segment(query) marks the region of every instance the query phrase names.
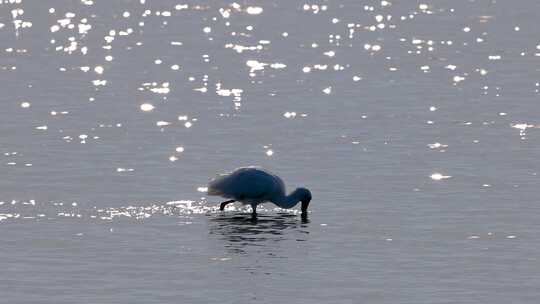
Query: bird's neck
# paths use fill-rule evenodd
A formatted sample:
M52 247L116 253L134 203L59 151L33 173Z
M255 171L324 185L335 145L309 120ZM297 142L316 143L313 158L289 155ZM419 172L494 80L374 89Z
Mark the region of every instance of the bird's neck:
M275 202L280 208L288 209L293 207L298 204L299 200L299 199L295 194L294 192L288 195L283 195L277 198Z

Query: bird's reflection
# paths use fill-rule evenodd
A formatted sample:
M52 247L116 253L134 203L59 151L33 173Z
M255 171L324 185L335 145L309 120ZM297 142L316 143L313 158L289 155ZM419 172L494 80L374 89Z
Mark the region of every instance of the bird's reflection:
M309 220L306 218L300 218L296 215L287 213L279 213L281 214L260 215L256 218L243 214L219 214L210 218L210 234L216 235L226 242L225 247L232 253L245 253L248 248L254 246L268 246L271 244L286 240L297 241L306 241L309 233L308 229ZM268 255L272 255L272 250L270 250Z

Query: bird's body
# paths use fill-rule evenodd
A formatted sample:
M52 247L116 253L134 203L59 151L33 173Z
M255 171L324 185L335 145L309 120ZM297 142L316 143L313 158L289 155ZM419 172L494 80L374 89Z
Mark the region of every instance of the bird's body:
M307 215L307 207L311 198L311 193L306 188L299 188L287 196L285 192L285 186L281 178L266 170L258 167L241 167L229 173L219 175L210 181L208 187L208 194L231 199L221 204L221 211L229 203L236 201L252 206L254 215L256 214L256 206L261 203L267 202L271 202L282 208L292 208L300 201L302 201L302 213Z

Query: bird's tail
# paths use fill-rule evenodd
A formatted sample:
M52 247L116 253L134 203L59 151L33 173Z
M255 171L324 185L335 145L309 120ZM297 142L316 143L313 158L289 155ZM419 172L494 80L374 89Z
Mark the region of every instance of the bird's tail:
M213 179L209 182L208 187L207 194L209 195L220 196L224 194L222 190L224 185L224 176L220 175L218 175Z
M210 187L208 187L208 189L207 194L210 195L215 196L219 196L223 193L222 192L214 188Z

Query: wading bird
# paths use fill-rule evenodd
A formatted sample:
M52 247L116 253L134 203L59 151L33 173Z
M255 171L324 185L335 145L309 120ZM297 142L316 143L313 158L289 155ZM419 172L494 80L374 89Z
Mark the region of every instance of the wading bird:
M208 187L208 195L219 196L230 199L220 204L220 210L224 210L225 206L236 201L251 205L252 209L252 218L257 216L256 209L258 204L266 202L271 202L280 207L286 209L291 208L301 202L301 206L302 218L307 218L307 209L312 197L310 191L305 188L298 188L288 195L285 192L285 186L282 180L277 176L264 169L257 167L244 167L236 169L232 172L219 175L210 181Z

